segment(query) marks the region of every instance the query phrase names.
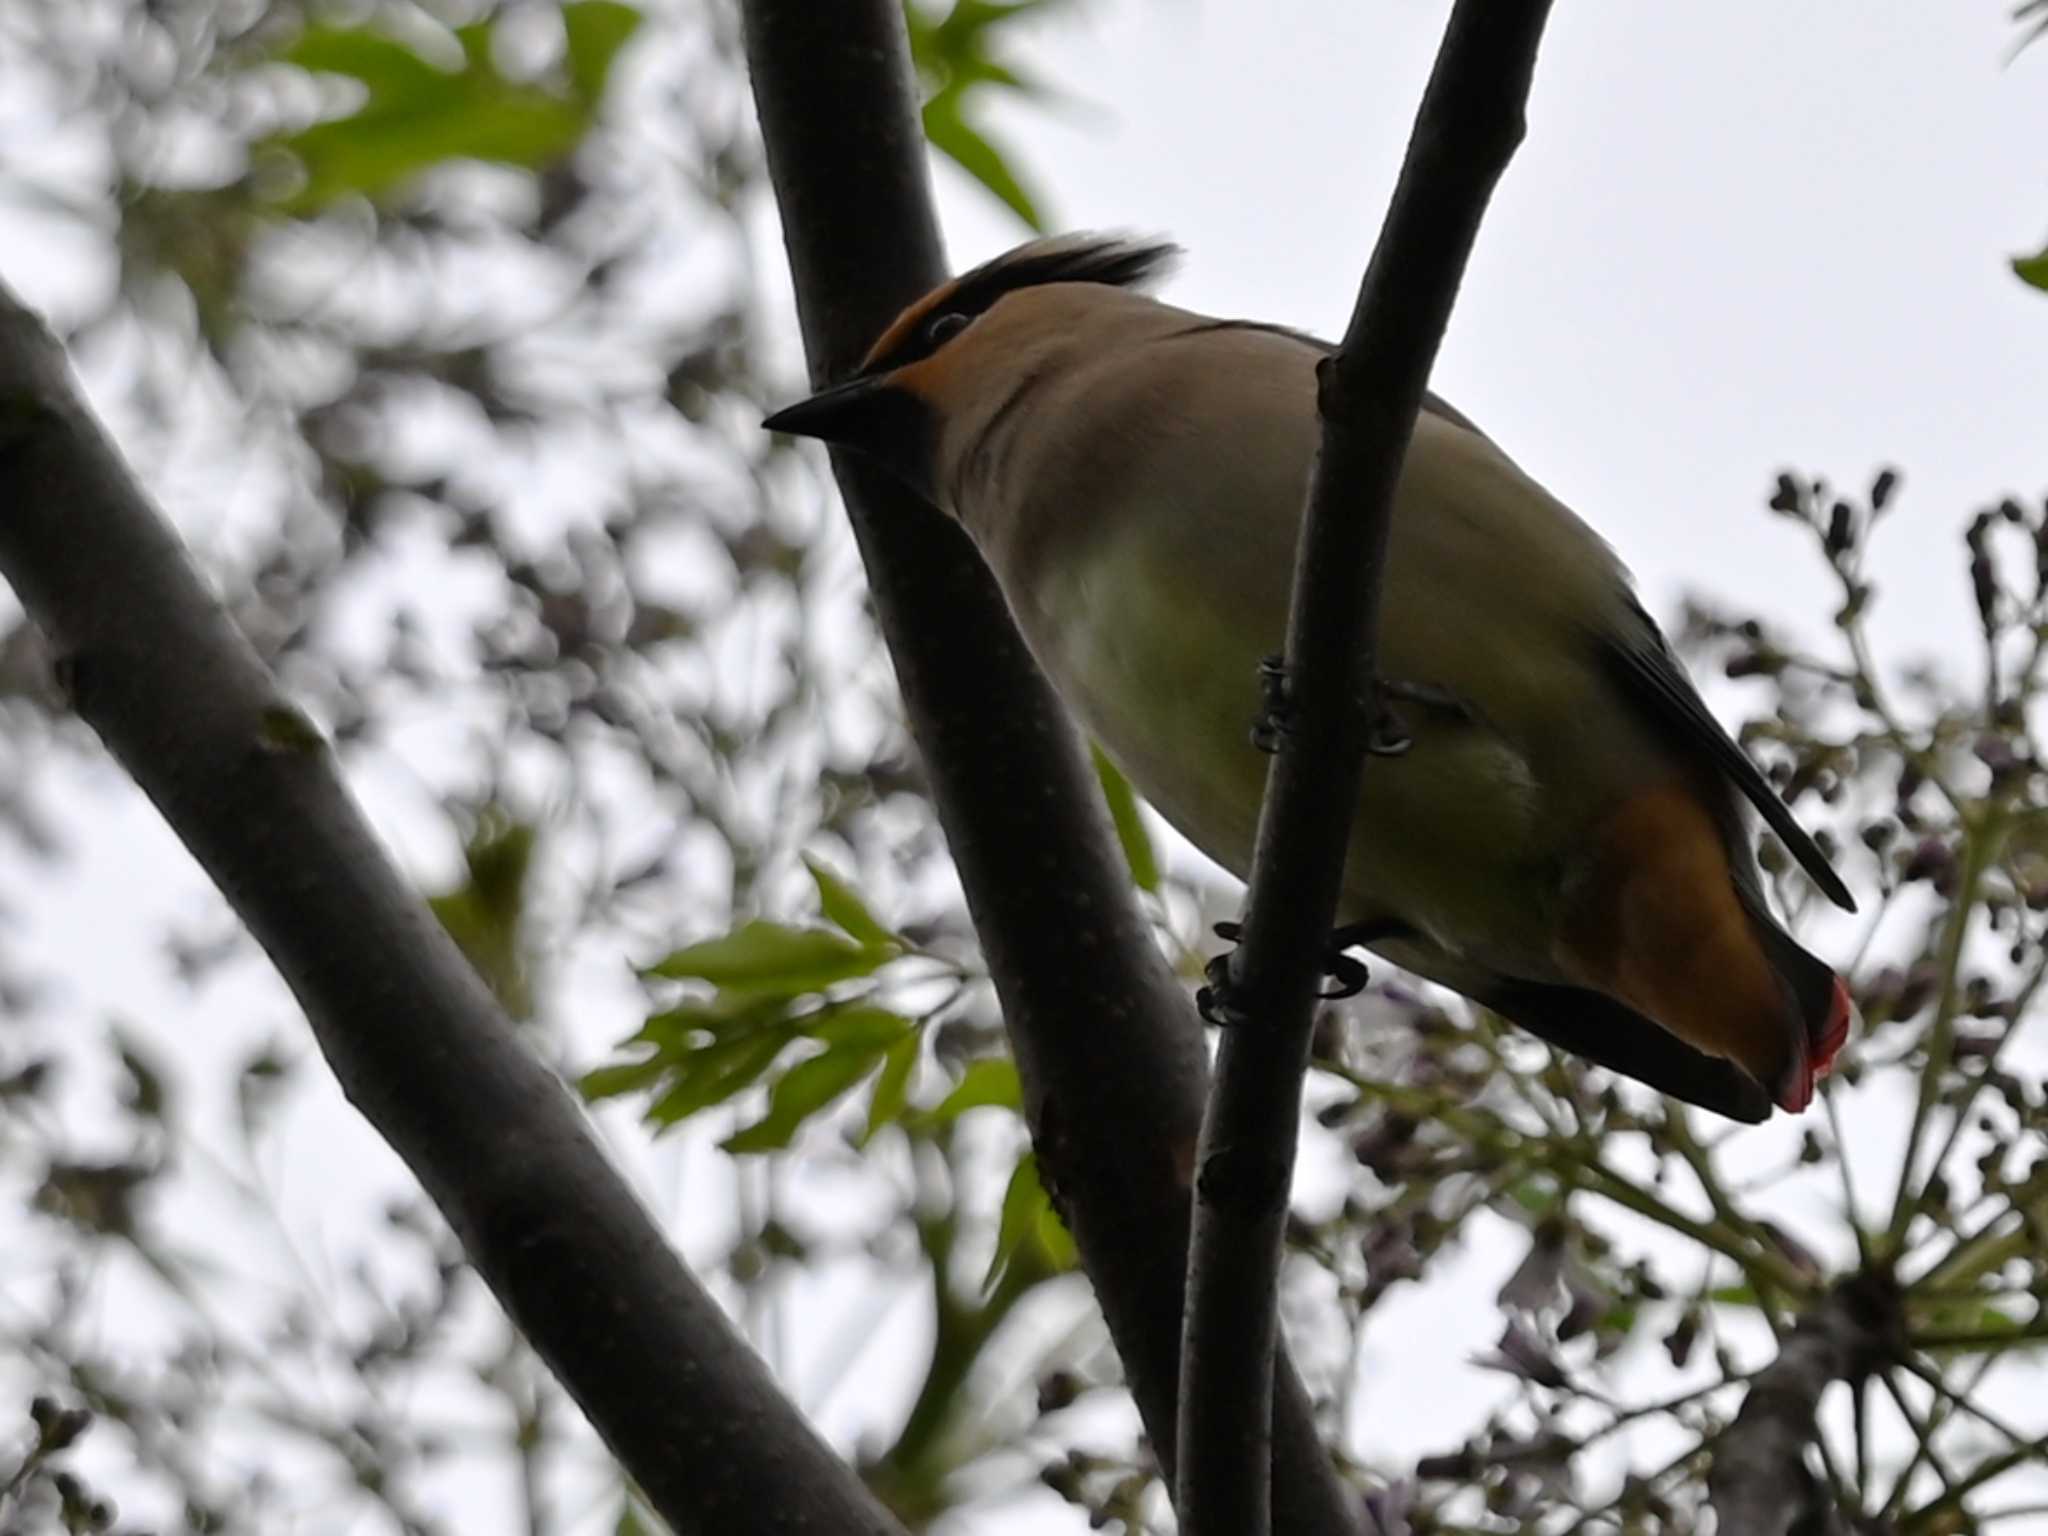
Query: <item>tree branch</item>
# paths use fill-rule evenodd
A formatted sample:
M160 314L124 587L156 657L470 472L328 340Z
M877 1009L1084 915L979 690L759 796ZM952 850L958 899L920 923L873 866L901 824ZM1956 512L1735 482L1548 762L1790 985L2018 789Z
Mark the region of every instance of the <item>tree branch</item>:
M833 461L935 799L1005 1013L1043 1171L1078 1244L1156 1451L1172 1482L1191 1171L1207 1073L1200 1032L1138 911L1089 766L1067 717L1019 639L992 577L960 529L856 457L836 454ZM947 276L926 181L925 156L898 0L747 0L746 48L814 381L842 378L897 311ZM1283 1357L1273 1440L1277 1524L1288 1533L1348 1533L1355 1502L1322 1449L1305 1392Z
M1297 560L1287 642L1292 705L1263 803L1241 946L1230 959L1231 999L1249 1021L1225 1032L1201 1142L1185 1336L1177 1507L1184 1536L1256 1536L1269 1528L1268 1394L1277 1332L1278 1267L1316 999L1374 719L1374 660L1381 581L1396 484L1436 353L1487 202L1524 132L1523 112L1549 0L1458 0L1427 89L1385 224L1341 347L1318 370L1322 433Z
M524 1046L465 960L383 853L340 780L333 757L208 591L74 391L61 347L30 311L0 285L0 567L50 642L73 702L215 881L291 987L345 1093L409 1165L459 1236L472 1263L667 1522L679 1533L835 1531L883 1536L901 1531L795 1411L611 1168L564 1087Z
M1818 1404L1827 1387L1836 1381L1857 1380L1884 1361L1903 1355L1903 1318L1897 1286L1882 1277L1863 1274L1838 1287L1805 1315L1785 1340L1776 1359L1753 1378L1737 1416L1716 1443L1707 1489L1719 1531L1752 1536L1785 1536L1811 1506L1816 1490L1805 1457L1815 1438Z

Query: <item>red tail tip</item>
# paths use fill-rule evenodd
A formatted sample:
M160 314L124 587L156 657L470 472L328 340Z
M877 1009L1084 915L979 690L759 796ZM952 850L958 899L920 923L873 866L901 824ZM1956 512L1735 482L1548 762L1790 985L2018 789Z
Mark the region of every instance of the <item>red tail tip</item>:
M1811 1103L1816 1081L1829 1073L1850 1032L1853 1007L1846 985L1838 976L1834 981L1827 1017L1807 1055L1790 1063L1778 1087L1777 1104L1790 1113L1802 1113Z
M1834 984L1826 1025L1809 1059L1815 1076L1825 1076L1831 1071L1834 1062L1849 1035L1853 1013L1853 1005L1847 988L1841 977L1836 977Z

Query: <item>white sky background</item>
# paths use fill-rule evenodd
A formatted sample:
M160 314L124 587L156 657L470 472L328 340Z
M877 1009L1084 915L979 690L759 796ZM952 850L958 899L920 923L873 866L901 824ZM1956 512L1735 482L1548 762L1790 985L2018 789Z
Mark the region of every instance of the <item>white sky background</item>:
M1958 645L1972 630L1959 529L1983 502L2048 486L2048 299L2012 278L2004 260L2048 236L2048 43L2006 65L2014 35L2003 0L1718 0L1561 0L1537 76L1528 140L1493 204L1437 374L1437 386L1616 544L1660 616L1691 589L1824 630L1829 582L1803 536L1761 510L1773 473L1789 464L1860 486L1882 462L1905 470L1903 501L1877 546L1881 645L1893 659ZM1190 254L1164 296L1191 307L1339 332L1348 314L1448 7L1418 0L1095 0L1032 34L1022 62L1078 104L995 113L990 122L1060 226L1170 233ZM20 935L75 981L74 1008L146 1019L178 1039L304 1033L272 977L253 975L191 1007L154 955L118 956L109 935L154 935L168 913L211 911L199 875L113 771L87 787L102 826ZM1390 1458L1450 1447L1501 1387L1460 1363L1498 1331L1491 1294L1520 1252L1502 1241L1388 1302L1371 1333L1361 1443ZM397 1170L332 1094L276 1168L280 1192L317 1226L354 1186L377 1186ZM659 1188L658 1207L693 1251L713 1251L730 1187L704 1164L628 1156ZM937 179L954 262L962 267L1022 238L1009 214L943 166ZM1015 1519L959 1521L975 1531L1068 1529L1043 1501ZM573 984L630 1015L618 969L603 966ZM863 1418L842 1392L812 1405L841 1437ZM492 1492L468 1489L464 1529L494 1531ZM773 241L764 243L766 291L779 302L787 286ZM837 1349L795 1343L793 1380ZM899 1346L886 1332L860 1365L868 1372ZM8 273L34 299L35 275Z

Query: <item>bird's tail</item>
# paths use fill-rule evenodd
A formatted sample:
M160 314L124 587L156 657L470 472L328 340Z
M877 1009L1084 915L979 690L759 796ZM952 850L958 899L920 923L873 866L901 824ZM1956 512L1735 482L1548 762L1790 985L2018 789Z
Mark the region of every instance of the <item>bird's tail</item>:
M1800 946L1772 919L1755 879L1739 877L1721 822L1684 786L1638 794L1600 826L1562 928L1562 954L1573 980L1622 1002L1697 1050L1732 1061L1755 1079L1780 1107L1796 1113L1810 1105L1816 1079L1827 1071L1848 1034L1851 1012L1847 991L1831 969Z
M1765 1082L1777 1104L1791 1112L1801 1112L1810 1104L1817 1080L1827 1074L1849 1034L1853 1010L1845 983L1833 970L1797 943L1767 914L1751 908L1748 915L1764 955L1791 998L1802 1029L1801 1049L1791 1050L1775 1081Z

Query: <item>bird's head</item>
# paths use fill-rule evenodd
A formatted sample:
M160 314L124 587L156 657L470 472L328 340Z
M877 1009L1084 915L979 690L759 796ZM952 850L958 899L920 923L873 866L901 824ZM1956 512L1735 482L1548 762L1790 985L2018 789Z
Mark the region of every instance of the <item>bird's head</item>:
M1142 287L1165 271L1179 252L1170 244L1099 235L1071 235L1034 241L1003 254L934 290L905 309L877 340L851 378L766 417L764 428L856 449L879 461L925 498L949 512L953 470L1028 387L1109 339L1093 321L1108 320L1118 291Z

